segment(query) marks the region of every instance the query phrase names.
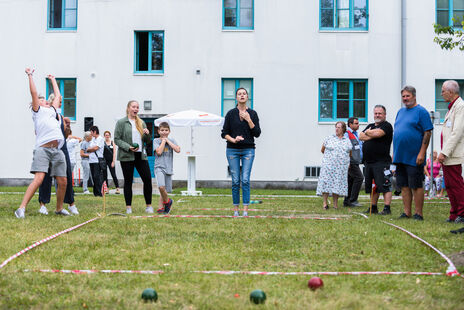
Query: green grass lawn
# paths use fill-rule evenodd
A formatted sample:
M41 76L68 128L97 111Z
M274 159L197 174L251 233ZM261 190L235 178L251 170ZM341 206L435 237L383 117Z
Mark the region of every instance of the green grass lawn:
M401 226L429 242L448 255L464 251L464 235L449 234L450 230L462 226L444 223L449 211L449 205L435 202L425 204L425 222L397 219L401 212L401 200L394 200L392 217L373 216L368 219L353 214L346 208L323 210L321 198L301 197L265 197L262 204L253 204L251 208L264 210L249 215L346 216L337 221L292 219L218 218L151 218L105 217L46 243L15 259L0 271L0 308L61 308L146 309L150 308L171 309L447 309L464 309L464 277L398 275L322 276L325 288L313 292L307 288L308 276L199 274L191 271L212 270L275 271L292 272L315 271L412 271L445 272L448 264L438 254L399 230L384 224L382 219ZM15 219L13 212L21 202L23 188L2 188L0 192L9 192L0 195L0 262L35 242L53 234L95 217L102 209L102 199L88 195L76 194L76 202L81 215L70 217L45 216L38 214L37 195L33 199L23 220ZM172 214L195 214L232 215L232 211L216 210L201 211L201 207L222 209L231 207L231 196L182 197L176 194ZM128 274L60 274L24 272L25 269L86 269L163 270L164 274L152 275ZM124 199L122 195L108 195L107 200L107 213L124 212ZM255 190L252 195L313 195L315 192L301 191ZM261 289L267 293L267 302L259 307L249 302L249 293L255 289ZM155 304L145 304L140 297L143 290L149 287L156 289L160 300ZM145 215L143 196L134 196L133 215ZM229 194L230 190L200 189L206 194ZM363 207L350 210L359 212L367 208L367 198L362 198ZM53 195L49 211L53 211L55 200ZM464 272L464 266L458 266L459 272Z

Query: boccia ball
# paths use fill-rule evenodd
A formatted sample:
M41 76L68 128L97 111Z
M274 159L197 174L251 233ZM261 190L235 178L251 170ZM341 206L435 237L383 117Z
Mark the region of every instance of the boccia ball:
M139 144L135 143L133 143L132 146L134 148L138 148L139 146Z
M315 290L323 286L323 282L321 278L317 277L312 277L308 282L308 286L311 290Z
M146 288L142 293L142 299L146 302L156 302L158 298L157 292L153 289L151 288Z
M264 303L266 299L266 295L263 291L258 289L251 292L250 297L250 301L256 304L260 304Z

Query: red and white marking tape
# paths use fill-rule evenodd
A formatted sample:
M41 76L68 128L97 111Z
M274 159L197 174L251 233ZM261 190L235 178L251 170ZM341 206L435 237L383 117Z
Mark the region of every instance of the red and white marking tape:
M401 271L397 272L387 271L365 271L343 272L276 272L254 271L193 271L197 273L210 274L214 274L231 275L236 274L259 275L332 275L336 276L343 275L406 275L445 275L444 273L426 272L405 272Z
M401 271L397 272L391 271L366 271L344 272L278 272L256 271L230 271L224 270L222 271L193 271L193 273L209 274L232 275L236 274L253 275L325 275L331 275L335 276L346 275L416 275L439 276L444 276L446 273L426 272L409 272ZM98 273L121 274L162 274L166 272L160 270L116 270L65 270L49 269L29 270L27 269L23 272L59 273L72 274L94 274Z
M188 218L249 218L270 219L268 218L277 219L294 219L317 220L341 220L344 218L330 217L306 217L300 216L302 217L292 216L250 216L242 217L244 216L221 215L148 215L146 216L133 216L130 218Z
M74 230L83 226L100 218L101 217L97 217L67 229L36 242L28 247L20 251L7 259L1 264L0 265L0 269L16 258L36 247L46 242L56 238L59 236Z
M78 274L94 274L99 273L120 274L126 273L143 274L161 274L165 272L161 270L65 270L49 269L29 270L27 269L23 271L26 272L31 272L52 273L57 273Z
M448 267L446 271L446 275L451 276L460 276L460 275L455 266L453 262L444 254L439 250L433 246L429 243L417 236L405 229L401 227L394 224L388 222L382 221L384 223L391 226L403 231L409 235L413 238L420 241L432 249L436 252L443 258L447 261L448 265Z

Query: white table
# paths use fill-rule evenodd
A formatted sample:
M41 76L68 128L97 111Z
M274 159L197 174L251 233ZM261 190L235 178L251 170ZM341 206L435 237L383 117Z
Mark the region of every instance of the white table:
M186 156L188 161L187 174L187 191L181 191L182 196L200 196L202 195L202 191L196 191L196 157L200 155L194 154L186 154L185 156Z

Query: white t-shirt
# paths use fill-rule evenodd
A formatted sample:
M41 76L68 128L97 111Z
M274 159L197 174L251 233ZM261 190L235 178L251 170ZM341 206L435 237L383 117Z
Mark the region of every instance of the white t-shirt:
M139 145L137 152L142 152L142 145L141 135L139 131L137 130L135 120L133 120L129 119L130 122L132 126L132 142L133 144L136 143Z
M97 146L100 148L95 152L90 152L89 155L89 163L98 163L98 158L103 158L104 144L105 143L103 138L99 135L97 138L93 137L90 143L89 149L90 148L94 148L92 147Z
M72 138L71 139L67 139L67 147L71 163L74 164L76 163L76 148L79 144L79 140Z
M62 147L64 143L64 137L61 130L60 126L60 122L56 119L57 113L53 107L47 107L39 106L38 112L32 111L32 118L34 123L34 127L36 135L36 143L35 148L55 140L58 140L58 148Z

